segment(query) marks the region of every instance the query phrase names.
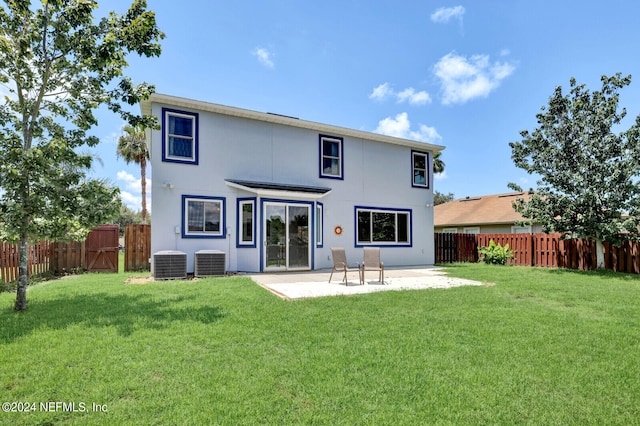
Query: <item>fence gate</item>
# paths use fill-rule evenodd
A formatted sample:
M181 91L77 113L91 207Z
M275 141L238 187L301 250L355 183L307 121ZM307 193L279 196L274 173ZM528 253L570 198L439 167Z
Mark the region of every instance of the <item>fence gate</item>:
M125 228L125 244L124 271L150 271L150 266L149 260L151 256L150 239L151 241L151 225L145 224L132 224Z
M119 229L118 225L100 225L89 233L85 242L85 268L91 272L118 272L119 233Z

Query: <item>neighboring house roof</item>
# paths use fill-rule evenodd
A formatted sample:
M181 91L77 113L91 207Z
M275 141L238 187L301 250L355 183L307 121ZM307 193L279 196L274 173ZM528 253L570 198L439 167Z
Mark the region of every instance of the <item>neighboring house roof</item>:
M265 113L194 100L162 94L154 93L148 99L141 102L141 112L146 115L152 115L151 104L156 103L165 104L188 109L212 112L225 115L239 117L272 123L313 130L322 133L333 134L410 147L416 149L437 152L444 150L444 146L395 137L374 133L314 122L272 113Z
M462 198L446 203L438 205L434 207L434 227L478 225L501 224L512 224L525 219L513 209L512 204L517 198L524 198L527 202L531 196L525 192L515 192L511 193Z

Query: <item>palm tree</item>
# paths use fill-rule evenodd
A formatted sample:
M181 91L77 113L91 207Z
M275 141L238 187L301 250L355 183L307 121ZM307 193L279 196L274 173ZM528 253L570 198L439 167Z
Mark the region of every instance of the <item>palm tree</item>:
M436 173L435 174L444 172L445 168L445 164L441 158L440 159L441 154L440 150L433 155L433 173Z
M133 162L140 165L141 171L142 212L142 222L146 223L147 212L146 201L146 164L149 157L149 152L146 143L145 130L140 127L135 127L127 125L123 128L124 134L119 137L117 151L118 158L123 158L127 164Z

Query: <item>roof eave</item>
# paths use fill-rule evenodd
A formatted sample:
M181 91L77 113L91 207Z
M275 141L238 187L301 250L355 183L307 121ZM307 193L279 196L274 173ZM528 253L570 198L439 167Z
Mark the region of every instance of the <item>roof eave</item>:
M265 113L244 109L169 95L154 93L147 99L140 102L142 115L152 115L152 110L151 106L154 102L183 108L192 109L272 123L313 130L323 133L335 134L375 141L435 152L444 150L445 146L396 137L320 123L274 114Z

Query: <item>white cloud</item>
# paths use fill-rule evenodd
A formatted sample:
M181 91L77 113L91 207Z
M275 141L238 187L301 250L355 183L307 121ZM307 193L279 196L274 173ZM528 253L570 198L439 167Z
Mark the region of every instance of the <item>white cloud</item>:
M390 87L389 83L383 83L373 89L373 91L369 96L370 99L381 100L383 100L389 96L393 96L394 91Z
M121 198L125 205L126 205L131 208L131 206L135 206L134 210L140 209L141 203L141 197L137 196L135 196L129 192L125 191L121 191L120 194Z
M433 12L430 17L432 22L439 23L448 23L452 19L457 19L462 21L465 10L464 6L457 6L448 8L442 7Z
M121 197L126 206L134 210L139 210L141 209L141 178L137 178L127 171L122 170L117 172L117 180L125 183L120 185L121 191ZM152 183L151 179L146 179L147 189L147 209L150 209L150 199ZM140 194L140 195L132 195L134 194Z
M435 173L434 175L434 179L437 180L444 180L448 178L447 173L446 175L446 170L441 173Z
M481 97L486 97L499 86L502 80L512 74L515 69L513 64L505 62L496 62L491 64L488 55L474 55L469 58L451 52L440 59L433 69L434 74L440 79L443 95L442 104L464 103L474 98Z
M267 49L263 48L257 48L251 53L258 58L258 61L264 65L269 68L274 68L274 63L272 59L271 58L272 55Z
M396 93L389 83L383 83L373 89L372 93L369 96L370 99L381 101L391 97L396 98L398 104L399 103L408 102L413 105L423 105L431 102L431 96L425 91L421 91L417 92L411 87Z
M415 92L413 88L408 88L397 94L398 104L406 101L413 105L422 105L431 102L431 98L429 94L425 91Z
M388 117L380 121L377 128L374 132L390 136L408 139L430 143L435 143L442 138L437 132L435 128L420 124L418 130L411 130L411 124L406 111L401 113L397 114L395 118Z

